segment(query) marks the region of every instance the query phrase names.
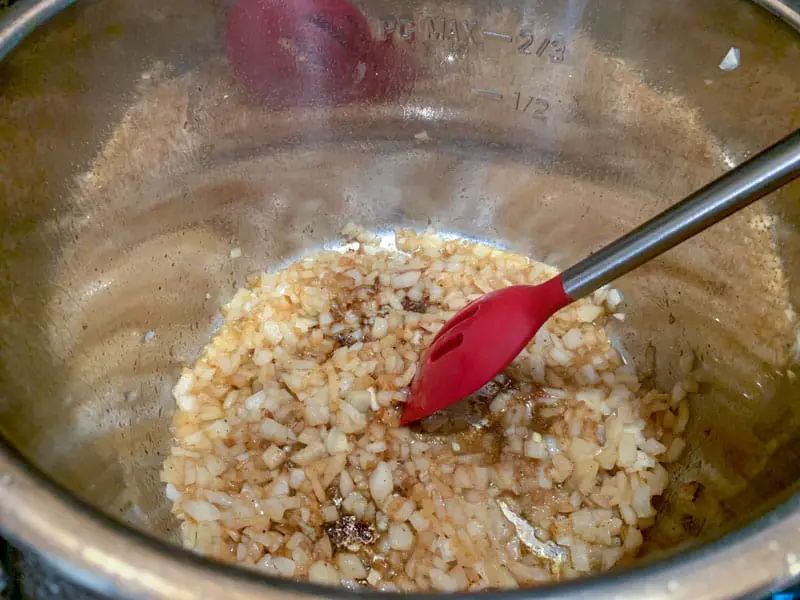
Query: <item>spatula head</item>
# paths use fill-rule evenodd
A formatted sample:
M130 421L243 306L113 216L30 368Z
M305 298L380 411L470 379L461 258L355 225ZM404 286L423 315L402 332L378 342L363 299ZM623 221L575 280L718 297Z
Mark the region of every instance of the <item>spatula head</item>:
M541 326L558 310L571 302L564 291L560 275L538 286L513 286L492 292L467 305L448 321L431 343L418 367L400 423L405 425L430 415L468 396L496 377L520 352L529 342Z

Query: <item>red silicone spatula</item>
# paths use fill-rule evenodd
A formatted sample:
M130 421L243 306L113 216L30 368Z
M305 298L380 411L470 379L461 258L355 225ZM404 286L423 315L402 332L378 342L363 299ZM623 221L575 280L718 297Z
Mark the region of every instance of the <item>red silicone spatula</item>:
M787 183L800 175L800 130L798 130L644 224L545 283L535 286L514 286L492 292L467 305L445 324L424 355L411 388L401 421L405 425L430 415L468 396L497 376L531 340L539 328L558 310L639 266Z

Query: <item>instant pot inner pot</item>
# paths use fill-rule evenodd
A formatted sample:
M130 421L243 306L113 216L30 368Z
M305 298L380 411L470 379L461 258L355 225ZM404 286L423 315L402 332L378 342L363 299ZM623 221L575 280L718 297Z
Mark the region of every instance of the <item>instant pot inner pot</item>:
M373 2L361 6L375 36L387 37L404 61L414 65L413 80L393 97L360 98L347 103L274 108L244 92L227 69L221 42L228 2L106 1L72 6L36 31L0 64L0 340L0 428L6 438L47 475L109 515L166 540L178 540L158 472L170 445L171 390L183 365L192 362L213 331L220 306L250 274L334 241L348 221L373 230L432 227L507 247L564 268L800 124L800 38L787 24L750 2L443 2ZM665 391L689 369L702 365L705 375L699 394L692 398L687 452L676 467L645 547L651 552L682 548L721 534L770 509L793 491L800 471L799 388L793 371L800 211L796 184L619 281L628 318L616 326L620 339L641 371ZM718 64L733 45L741 51L739 68L724 72Z

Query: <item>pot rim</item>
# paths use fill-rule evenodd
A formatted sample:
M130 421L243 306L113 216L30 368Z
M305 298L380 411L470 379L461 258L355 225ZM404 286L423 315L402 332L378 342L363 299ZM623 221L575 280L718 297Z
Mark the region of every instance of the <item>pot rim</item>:
M345 599L355 596L367 599L387 597L387 593L353 591L276 578L213 561L162 541L110 517L57 484L29 462L4 439L0 437L0 531L22 547L36 552L67 578L95 592L125 599L194 600L223 597L229 600L284 600L317 597ZM714 600L755 597L785 588L800 577L800 492L795 492L778 507L722 538L657 561L619 571L533 588L489 593L511 600L534 599L563 600L589 596L629 600L663 600L681 598ZM456 600L480 597L481 593L450 594ZM419 600L442 598L440 594L410 594ZM715 587L709 590L708 581L715 581Z
M345 599L357 596L365 598L386 597L386 593L353 591L270 577L255 572L212 561L172 545L115 520L58 485L0 435L0 531L16 543L39 554L68 579L98 593L121 598L185 600L224 597L228 600L258 599L283 600L313 596ZM775 591L800 578L800 492L794 492L776 508L739 529L709 543L649 563L619 571L541 587L499 592L452 594L458 600L491 594L514 600L533 598L562 599L594 596L628 600L680 598L715 599L750 597ZM0 61L28 35L76 0L24 0L7 11L0 21ZM800 33L800 0L751 0L778 17ZM439 598L442 594L417 594L415 598Z

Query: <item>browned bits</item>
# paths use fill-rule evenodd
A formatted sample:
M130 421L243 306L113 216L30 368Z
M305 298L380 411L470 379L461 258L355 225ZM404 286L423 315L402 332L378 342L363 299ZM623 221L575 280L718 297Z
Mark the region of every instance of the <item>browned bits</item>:
M691 535L696 536L700 534L704 524L704 520L688 513L685 513L681 518L681 524L685 532Z
M420 313L425 313L427 309L427 303L423 300L413 300L407 296L402 299L402 306L405 311Z
M341 333L336 336L336 342L339 347L348 347L356 343L357 339L352 332L348 333Z
M335 548L346 548L350 550L355 550L362 545L372 544L375 539L375 533L372 526L350 515L344 515L336 521L325 526L325 531Z
M700 497L704 489L704 485L697 481L691 481L682 483L679 489L679 494L682 499L694 502Z

